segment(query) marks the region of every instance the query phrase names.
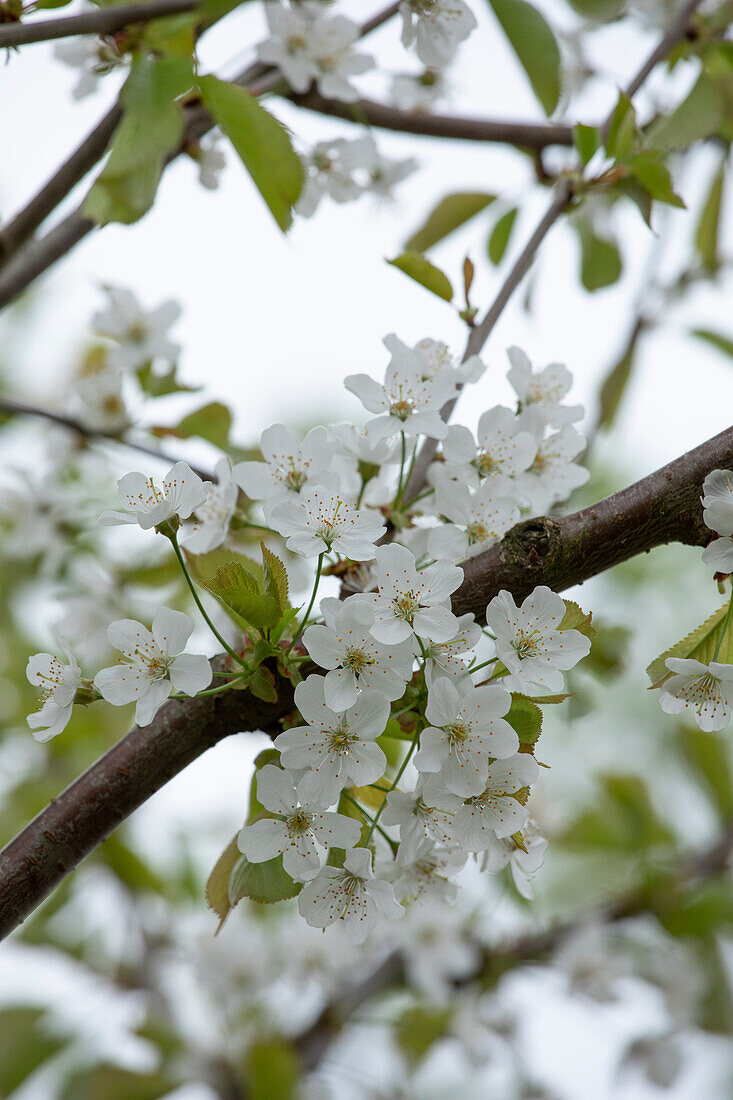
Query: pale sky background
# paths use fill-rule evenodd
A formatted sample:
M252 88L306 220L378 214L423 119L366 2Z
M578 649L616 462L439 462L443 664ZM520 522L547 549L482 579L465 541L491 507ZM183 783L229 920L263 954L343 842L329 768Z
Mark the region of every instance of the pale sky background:
M341 387L344 375L361 371L380 376L388 359L380 340L392 330L409 343L428 335L462 349L466 329L451 309L386 264L439 198L455 189L499 192L507 206L523 202L510 250L498 273L485 258L485 240L497 216L492 208L430 254L457 286L467 250L478 266L472 299L484 311L549 198L532 187L532 166L519 153L498 147L375 132L379 147L389 157L417 157L421 169L397 188L395 204L381 207L369 198L345 207L324 202L313 220L297 221L287 239L278 229L233 153L217 193L200 188L193 163L182 158L166 172L154 210L134 227L111 226L92 235L42 281L16 327L11 310L0 323L0 354L18 395L50 403L55 387L81 347L103 282L129 286L149 308L171 297L181 302L184 315L171 334L183 345L182 376L190 382L206 381L206 398L229 401L236 414L235 439L250 443L274 419L290 423L361 416L358 402ZM472 426L485 407L510 400L504 348L517 343L540 365L556 359L567 363L577 380L571 397L592 409L600 379L624 343L652 237L631 205L614 212L614 225L636 245L623 253L627 272L620 285L590 296L579 287L577 237L565 226L555 227L534 270L534 314L526 315L518 292L484 350L490 370L462 400L460 420ZM647 335L617 428L601 450L638 477L728 426L733 405L733 362L684 335L693 324L733 332L729 279L696 294L660 332ZM116 95L117 77L104 80L97 94L77 104L70 96L77 75L52 57L52 46L32 44L0 66L0 214L9 218L92 127ZM538 1066L569 1100L637 1100L658 1094L635 1083L612 1082L613 1055L620 1040L650 1008L636 998L614 1009L582 1011L545 982L542 990L522 977L518 995L535 1006L527 1025ZM207 835L213 857L242 813L250 761L261 741L230 738L189 768L134 817L136 834L161 843L195 819ZM472 1L480 26L462 50L452 74L453 99L442 111L542 121L522 72L481 0ZM612 107L617 84L627 82L658 36L627 27L610 27L597 34L594 54L610 79L595 84L577 118L593 123ZM229 75L248 62L265 29L262 7L253 4L229 17L202 42L201 67ZM294 132L300 150L324 138L360 135L357 127L309 114L274 99L270 107ZM399 26L395 20L370 38L368 47L390 71L419 70L399 44ZM694 213L709 182L715 158L701 152L677 186ZM682 241L691 239L695 217L674 211L667 224L674 232L664 248L665 266L672 277ZM672 1100L695 1100L716 1057L707 1048L697 1056L697 1074L666 1094ZM658 71L648 86L666 97L668 88L684 89L694 75L689 67L666 84ZM378 6L355 0L338 8L363 19ZM575 18L563 4L546 5L562 27L571 27ZM15 951L6 947L5 983L22 962ZM370 76L360 86L380 95L384 79ZM569 1082L566 1066L572 1057L577 1077ZM582 590L590 605L595 588Z

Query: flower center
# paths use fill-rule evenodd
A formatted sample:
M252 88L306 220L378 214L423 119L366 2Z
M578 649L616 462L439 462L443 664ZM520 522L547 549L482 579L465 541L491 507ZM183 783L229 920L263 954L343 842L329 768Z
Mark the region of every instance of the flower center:
M462 743L468 737L469 733L464 723L460 721L456 721L445 728L450 740L451 744Z
M363 651L354 647L349 647L343 660L343 667L358 674L375 663L375 658Z
M415 410L415 403L410 397L403 392L403 385L400 383L397 395L391 400L390 409L390 414L403 421L409 418ZM372 172L372 179L376 182L375 172Z
M487 477L498 468L498 463L494 457L485 451L481 451L473 461L473 465L483 477Z
M287 819L287 828L291 837L300 836L310 832L312 817L301 809Z
M524 634L522 631L517 638L511 641L511 645L515 650L519 659L524 659L528 657L537 655L541 636L539 631L535 630L530 634Z
M408 591L393 599L393 609L396 617L412 624L415 615L418 611L420 607L419 601L413 591Z
M467 533L469 544L472 545L485 541L494 536L495 532L491 531L480 522L478 521L468 525L466 533Z
M351 749L351 744L355 739L346 724L333 730L329 731L330 739L330 747L331 751L340 756L348 755Z

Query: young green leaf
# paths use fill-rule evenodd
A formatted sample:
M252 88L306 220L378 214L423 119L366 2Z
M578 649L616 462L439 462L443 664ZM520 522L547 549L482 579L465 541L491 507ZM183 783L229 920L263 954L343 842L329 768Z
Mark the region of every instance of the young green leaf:
M261 542L260 547L263 558L265 590L268 595L275 599L278 605L279 614L283 615L290 610L288 586L288 576L284 563Z
M521 744L534 745L539 738L542 728L542 712L535 702L522 694L512 693L512 700L510 709L506 716L506 720L516 732Z
M229 139L282 230L287 230L292 222L292 210L302 190L304 175L302 163L294 150L288 133L284 126L265 110L254 97L236 85L221 81L212 75L197 79L204 105Z
M655 200L677 207L685 208L684 200L674 191L669 170L659 155L654 153L645 153L630 158L627 162L630 171Z
M244 897L262 904L273 904L294 897L300 892L301 884L295 883L283 868L282 855L261 863L251 863L244 855L240 855L230 872L228 887L228 899L232 908Z
M517 208L512 208L500 217L494 226L487 243L487 251L489 259L494 265L498 265L503 258L510 239L517 214Z
M733 358L733 338L726 336L727 335L708 329L698 328L691 330L691 334L712 346L727 356Z
M421 228L416 231L404 245L406 251L422 253L440 241L444 239L479 213L495 200L495 195L483 192L461 192L448 195L439 202L432 211Z
M581 222L577 226L581 250L581 283L587 291L594 292L614 284L621 277L622 263L619 250L614 241L596 235L587 223Z
M573 127L573 137L575 146L584 167L588 164L597 150L600 146L602 141L602 135L598 126L590 126L579 123Z
M435 295L447 301L451 301L453 297L453 288L446 275L425 257L419 253L407 251L387 262L401 271Z
M529 80L535 95L548 116L555 110L559 101L561 86L561 60L560 51L553 32L540 12L525 0L488 0Z
M237 844L237 836L235 835L221 854L208 877L205 890L206 902L219 918L218 932L221 928L232 907L229 897L229 882L232 871L240 856Z
M720 220L725 179L727 152L714 175L695 230L695 248L704 267L710 272L715 273L720 267L719 240Z
M223 450L227 447L232 420L231 410L225 405L219 402L212 402L205 405L184 417L177 425L169 427L155 426L149 430L157 436L173 436L179 438L189 438L195 436L206 440Z
M592 624L592 613L585 613L576 602L569 600L565 600L566 612L558 628L560 631L565 630L572 629L576 630L591 640L595 637L596 631Z
M722 118L722 102L721 93L717 83L710 76L703 72L688 95L670 115L662 117L652 124L646 134L645 144L649 148L665 153L674 148L684 148L715 133L718 129Z
M613 114L606 139L606 151L612 159L619 160L627 157L634 149L638 136L638 131L633 107L628 97L622 93L620 93L618 102Z
M651 662L646 671L651 681L652 687L658 687L672 675L665 663L666 659L672 657L686 659L691 658L706 664L713 660L719 638L724 625L723 621L728 607L727 602L694 630ZM722 663L733 663L733 632L729 622L717 660Z

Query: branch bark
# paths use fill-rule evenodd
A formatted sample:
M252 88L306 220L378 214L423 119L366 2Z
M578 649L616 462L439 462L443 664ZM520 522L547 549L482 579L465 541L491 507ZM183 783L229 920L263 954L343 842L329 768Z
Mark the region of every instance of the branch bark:
M181 14L195 10L201 0L143 0L139 3L122 5L72 16L25 23L16 23L0 26L0 48L17 46L81 35L110 35L132 25L148 22L158 18Z
M11 399L2 397L0 401L0 413L4 412L15 415L24 415L43 419L64 427L84 439L105 441L132 449L161 461L173 464L181 459L163 451L114 433L92 428L77 419L52 411ZM204 481L215 481L215 475L188 462L189 467Z
M479 142L491 142L515 145L539 151L553 145L573 146L572 127L559 124L540 124L405 111L368 99L362 99L353 104L326 98L313 90L301 95L290 96L295 104L313 112L335 117L358 124L364 122L382 129L411 134Z
M122 821L174 775L213 744L232 733L251 729L278 732L278 719L292 708L292 684L281 677L277 678L278 703L269 706L240 690L166 705L148 727L134 729L33 820L0 854L0 939L9 934L61 880ZM658 471L591 507L560 519L533 519L509 532L500 545L464 563L465 581L452 600L456 614L471 611L482 621L488 601L504 587L519 599L540 583L559 591L660 544L675 541L701 547L711 536L703 522L700 495L703 478L714 468L733 469L733 426Z

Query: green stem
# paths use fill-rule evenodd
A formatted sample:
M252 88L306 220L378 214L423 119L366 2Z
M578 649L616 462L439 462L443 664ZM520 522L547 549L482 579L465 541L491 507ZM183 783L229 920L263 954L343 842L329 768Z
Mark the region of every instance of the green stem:
M490 659L479 664L474 666L470 666L467 670L468 673L473 673L482 669L487 666L495 663L498 659L498 657L494 657Z
M175 535L170 538L174 551L195 603L203 618L222 647L241 667L247 669L248 667L244 659L229 646L212 622L203 605L189 573Z
M403 481L406 453L406 438L403 430L401 433L401 454L400 467L397 491L394 502L394 507L397 507L401 498L403 490Z
M718 658L722 645L724 639L726 635L733 608L733 590L732 590L726 614L724 618L723 622L716 646L715 652L712 661L716 662Z
M324 551L319 554L318 558L316 576L309 604L304 617L299 627L294 636L285 655L289 655L296 642L302 633L307 624L309 616L314 605L320 580L324 557L326 552Z
M367 838L367 843L375 828L383 837L388 843L393 853L396 852L397 846L395 842L389 836L382 827L377 824L376 818L366 810L350 795L345 790L341 792L341 796L353 804L366 819L372 823Z
M242 676L238 676L228 682L228 683L210 689L206 689L197 693L196 698L220 693L233 687L244 678ZM175 695L171 698L178 698L182 699L189 697L185 695Z
M365 841L367 846L375 828L378 828L378 821L385 806L387 801L387 795L395 790L418 743L422 726L418 723L413 739L404 758L395 778L388 791L385 795L385 799L379 808L373 820Z

